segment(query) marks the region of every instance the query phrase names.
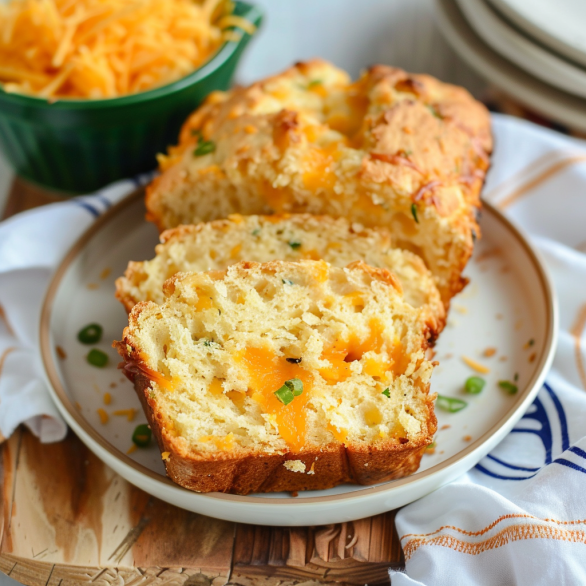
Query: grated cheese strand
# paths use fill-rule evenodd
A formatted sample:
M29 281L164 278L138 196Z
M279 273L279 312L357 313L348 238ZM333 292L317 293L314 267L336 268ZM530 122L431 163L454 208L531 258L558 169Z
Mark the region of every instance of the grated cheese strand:
M241 17L233 15L229 15L224 17L218 22L218 26L223 29L230 27L235 27L240 28L247 33L252 35L255 31L255 26L251 23L245 19Z
M47 98L79 98L102 99L140 92L173 82L187 75L209 59L225 40L236 40L242 35L227 27L234 27L251 34L256 30L252 23L232 14L233 4L227 0L206 0L200 3L189 0L53 0L10 0L6 3L0 2L0 84L5 91L35 95Z
M476 361L465 356L462 356L462 360L471 368L476 371L482 374L487 374L490 372L490 368L487 367L481 364Z
M137 410L133 408L128 408L130 409L125 409L117 410L113 412L113 415L118 416L122 416L126 417L129 422L133 421L136 415Z

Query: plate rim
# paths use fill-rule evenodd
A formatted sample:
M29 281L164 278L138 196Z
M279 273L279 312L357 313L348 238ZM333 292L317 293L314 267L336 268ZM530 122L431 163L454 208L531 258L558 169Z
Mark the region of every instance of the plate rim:
M113 445L104 437L84 418L68 395L58 373L56 355L52 350L51 339L51 322L53 306L62 281L70 266L92 238L112 219L143 196L146 188L141 186L116 203L87 228L71 247L53 273L42 304L39 326L39 348L42 365L51 396L62 415L76 434L103 461L102 451L120 464L129 468L132 476L145 475L150 481L171 487L197 498L227 501L233 504L285 506L289 509L309 505L331 503L335 501L354 501L380 493L385 493L413 482L429 480L433 477L447 474L474 453L478 451L512 421L527 406L541 386L552 363L557 343L558 323L558 309L557 298L553 282L540 255L529 242L520 229L489 202L482 200L482 210L490 213L514 236L526 253L539 279L546 304L546 336L533 375L522 391L517 394L506 415L483 434L450 458L427 469L402 478L371 486L366 485L355 491L333 495L306 497L299 499L284 497L268 497L219 493L198 493L184 488L132 459Z
M498 54L548 85L582 98L586 97L586 71L584 67L566 60L557 54L549 52L540 45L531 37L526 36L510 25L493 6L483 0L455 0L458 6L472 28L480 38ZM495 34L490 34L489 27Z
M559 54L564 58L573 62L581 66L586 66L586 48L584 50L566 42L564 38L540 27L537 22L530 19L526 14L521 12L514 6L503 0L488 0L488 2L507 19L532 38L537 42L548 47L553 51Z
M462 14L455 0L438 0L435 4L437 22L444 38L460 57L479 74L502 91L536 112L548 117L552 117L559 122L582 131L586 130L586 114L584 110L584 99L564 91L540 80L500 55L480 38Z

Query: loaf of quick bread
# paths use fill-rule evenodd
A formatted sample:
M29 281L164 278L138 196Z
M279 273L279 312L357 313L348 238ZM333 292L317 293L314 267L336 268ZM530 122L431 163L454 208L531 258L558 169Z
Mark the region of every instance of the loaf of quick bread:
M228 219L181 227L164 232L153 259L145 262L130 262L124 276L116 281L116 295L129 312L139 301L153 301L160 304L163 300L163 283L179 271L202 271L223 269L242 260L261 262L276 260L294 261L303 259L324 260L335 266L342 267L360 259L370 266L389 269L394 273L402 287L405 300L416 308L424 307L430 328L438 334L445 322L445 311L432 276L419 257L410 252L394 248L391 236L387 230L381 228L367 229L348 220L305 214L270 216L248 216L232 215Z
M171 480L198 492L220 491L240 494L289 490L322 489L349 482L371 484L411 474L417 469L424 449L432 440L437 425L429 386L433 365L425 358L430 331L422 310L404 301L399 283L390 271L356 262L343 269L321 261L303 260L295 262L276 261L265 263L241 262L221 271L176 274L164 284L165 299L161 304L145 301L134 305L122 341L115 343L143 405Z
M146 202L149 217L161 230L195 222L219 219L233 213L252 214L303 212L349 218L368 227L385 226L392 232L396 246L419 253L433 274L445 304L464 286L463 270L472 252L474 236L479 234L476 215L481 203L479 197L492 148L489 112L464 89L446 84L426 75L414 75L395 68L379 65L371 67L355 83L342 71L322 60L300 63L278 75L226 93L216 92L185 122L178 145L170 148L167 156L160 156L161 175L148 187Z

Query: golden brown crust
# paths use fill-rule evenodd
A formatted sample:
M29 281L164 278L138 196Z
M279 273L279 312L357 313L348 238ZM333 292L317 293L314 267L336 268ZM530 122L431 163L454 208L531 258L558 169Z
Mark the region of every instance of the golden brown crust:
M370 485L410 475L417 470L426 447L433 439L437 425L432 399L428 399L427 435L416 445L412 442L397 444L391 440L379 442L375 445L361 444L345 446L336 442L318 449L309 449L299 453L274 454L254 453L239 453L236 457L225 454L221 457L204 459L188 452L175 441L167 429L162 415L154 410L149 395L151 380L142 373L130 375L154 435L162 453L168 452L169 456L164 462L168 476L179 485L197 492L220 492L245 495L256 492L273 492L327 489L345 483ZM292 472L283 465L287 460L300 460L305 466L307 472Z
M215 97L193 113L184 125L178 146L170 148L169 156L161 159L162 175L147 188L148 216L161 230L186 221L210 220L234 212L249 214L300 212L346 216L367 226L384 225L401 238L399 244L421 254L436 277L445 304L466 284L461 274L473 250L473 235L479 236L476 213L492 146L489 112L465 90L424 75L409 74L396 68L376 64L353 84L344 73L325 62L317 60L299 64L278 75ZM216 144L216 151L208 157L193 157L193 150L198 140L195 130ZM431 228L446 239L436 245L444 251L438 260L431 244L419 237L422 232L437 240ZM417 205L419 224L412 219L412 204ZM205 195L214 193L213 206Z
M125 361L125 373L133 384L161 452L169 454L164 462L168 476L179 485L197 492L221 492L244 495L255 492L272 492L327 489L344 483L367 485L383 482L413 474L418 468L426 446L432 442L438 425L433 406L434 396L426 396L427 419L424 424L424 431L417 442L402 439L402 443L390 439L371 444L364 442L345 445L336 442L319 448L312 448L296 453L269 454L242 449L236 452L221 452L215 455L202 455L191 452L173 433L172 423L156 408L156 403L150 396L152 381L144 372L139 354L126 342L126 335L123 341L115 343L116 348ZM285 467L284 463L291 460L301 461L305 467L305 472L293 472Z
M115 283L115 296L122 304L127 312L129 314L136 303L134 298L130 293L129 289L125 285L124 281L135 281L136 277L140 272L139 267L142 263L138 262L130 261L124 274L124 277L119 277Z

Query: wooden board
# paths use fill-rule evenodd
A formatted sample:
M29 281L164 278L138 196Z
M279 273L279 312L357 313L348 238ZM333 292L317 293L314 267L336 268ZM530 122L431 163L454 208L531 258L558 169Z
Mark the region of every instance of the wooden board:
M218 586L229 583L272 584L269 578L292 584L309 581L338 582L349 584L388 584L388 567L402 564L401 551L394 527L394 511L359 521L318 527L282 528L235 524L184 511L150 496L129 484L100 461L71 433L59 444L43 444L23 427L4 443L2 464L3 508L3 529L0 550L0 569L23 584L77 584L87 582L103 584L180 584Z
M58 444L42 444L24 427L2 444L0 475L3 492L0 515L0 570L22 583L33 586L71 586L79 584L145 586L221 586L226 584L246 586L282 586L319 583L358 585L389 584L388 568L403 566L402 553L394 525L395 511L355 522L316 527L284 528L246 525L217 520L176 508L148 495L125 481L94 456L72 432ZM16 179L6 207L5 216L54 201L55 197Z

